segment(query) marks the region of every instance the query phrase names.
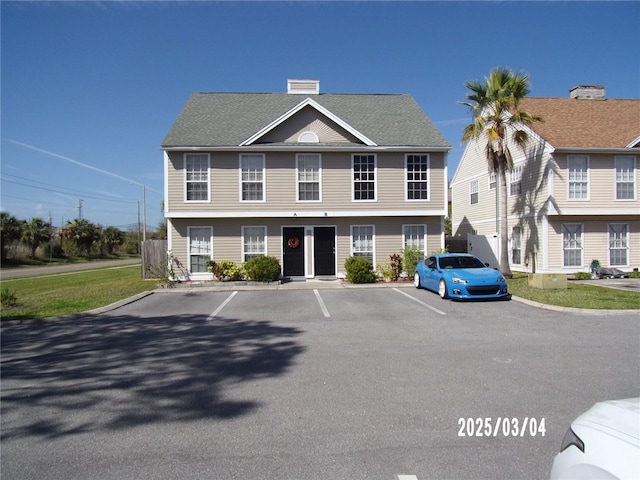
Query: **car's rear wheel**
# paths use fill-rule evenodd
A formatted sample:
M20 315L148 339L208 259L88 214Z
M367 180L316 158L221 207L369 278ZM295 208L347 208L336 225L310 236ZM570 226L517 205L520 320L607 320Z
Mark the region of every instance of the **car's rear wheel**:
M438 289L438 293L442 299L446 299L449 297L447 289L446 281L442 278L439 283Z
M415 272L414 277L414 286L419 289L422 288L419 272Z

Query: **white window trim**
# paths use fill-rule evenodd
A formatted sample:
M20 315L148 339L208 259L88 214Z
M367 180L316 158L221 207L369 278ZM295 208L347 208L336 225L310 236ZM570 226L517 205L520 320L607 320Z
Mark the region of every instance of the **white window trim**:
M629 223L625 222L612 222L607 225L607 230L608 260L609 266L618 268L619 267L630 267L630 251L629 244L630 236L629 227ZM626 225L626 237L625 241L626 259L626 264L612 265L610 260L611 258L611 225Z
M355 252L353 248L354 238L354 228L367 227L371 227L372 231L372 263L375 268L376 262L376 233L374 224L355 224L350 226L350 254L352 257L356 253L361 253L359 252Z
M522 239L523 235L523 231L522 226L518 225L513 225L511 232L511 243L510 247L511 259L512 263L519 266L523 265ZM516 263L513 259L513 252L517 249L515 248L516 244L515 238L516 228L518 235L518 247L520 263Z
M493 173L488 173L488 189L489 191L496 190L497 186L497 175L494 171Z
M509 192L509 196L517 196L522 194L522 183L523 165L515 165L509 175L509 186L508 184ZM512 193L512 186L515 182L519 183L519 193Z
M254 252L245 252L245 229L250 228L263 228L263 238L264 250L262 253L263 255L267 255L268 249L267 240L268 242L267 225L243 225L241 228L241 240L242 260L244 263L246 254L254 254Z
M586 155L567 155L567 200L570 202L582 202L590 200L590 189L591 185L590 174L591 173L590 166L590 157ZM587 182L587 190L585 198L570 198L570 188L571 182L569 177L570 173L570 166L569 164L571 159L586 159L587 177L586 184Z
M194 255L203 255L201 254L191 254L191 229L208 229L210 233L209 236L209 251L208 256L210 260L213 259L214 246L213 227L209 226L187 226L187 270L189 273L190 278L198 279L207 278L207 279L211 277L211 274L208 272L191 272L191 256ZM204 254L206 256L208 254Z
M585 248L584 241L584 223L561 223L561 234L560 236L562 257L561 255L562 267L564 269L574 269L572 270L583 268L585 260L584 257L584 252ZM580 265L571 265L569 266L565 265L565 258L564 235L564 226L573 226L580 225L580 236L581 254Z
M479 184L478 180L474 180L469 182L469 204L472 205L477 205L479 202ZM474 202L472 201L474 193L476 196L476 201Z
M410 202L423 202L430 201L431 197L431 186L430 175L431 171L430 166L430 155L427 153L412 153L410 154L405 154L404 165L405 192L405 201ZM420 156L418 157L426 156L427 166L427 179L424 181L427 185L427 199L409 199L409 190L408 169L408 156ZM376 178L377 180L377 173Z
M240 203L265 203L267 194L266 187L266 161L265 154L255 153L245 153L239 155L238 159L239 177L239 199ZM242 175L243 169L242 160L245 155L248 156L260 156L262 159L262 200L243 200L243 180Z
M427 224L402 224L402 249L406 248L406 234L405 229L408 227L423 227L424 229L423 239L424 251L421 251L426 258L427 252Z
M295 170L296 180L296 202L301 203L317 203L322 202L322 193L323 189L322 182L322 155L319 153L308 153L304 154L296 154L296 166ZM304 155L312 155L317 156L319 161L318 166L319 166L318 171L319 200L300 200L300 194L299 187L300 183L313 183L311 182L300 182L299 175L299 158Z
M378 192L377 179L378 181L377 162L377 154L363 153L361 154L352 154L351 159L351 185L352 189L351 196L351 201L358 203L366 203L377 202ZM355 188L356 182L354 178L355 170L355 156L373 156L374 166L374 199L355 199Z
M614 158L614 197L615 201L620 202L624 202L635 201L637 198L637 194L638 188L636 180L637 165L637 161L635 155L616 155ZM617 183L618 185L617 176L617 160L620 158L631 158L633 161L633 181L634 191L633 198L629 199L617 199Z
M192 152L188 152L183 154L183 168L184 172L183 179L183 197L185 203L211 203L211 157L209 153ZM187 200L187 157L191 155L207 155L207 200Z

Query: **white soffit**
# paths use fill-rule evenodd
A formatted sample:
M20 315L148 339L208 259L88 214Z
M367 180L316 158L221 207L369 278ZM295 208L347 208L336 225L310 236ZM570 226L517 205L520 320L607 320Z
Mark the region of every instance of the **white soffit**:
M307 106L311 106L319 112L349 132L368 146L377 146L377 144L360 132L319 104L310 98L306 99L278 118L238 145L241 146L246 146L250 145L267 133L283 123L288 119Z

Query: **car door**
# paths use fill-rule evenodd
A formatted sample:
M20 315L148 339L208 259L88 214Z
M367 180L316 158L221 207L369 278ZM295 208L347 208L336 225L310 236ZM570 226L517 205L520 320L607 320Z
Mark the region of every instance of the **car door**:
M425 261L426 269L426 273L423 287L433 291L437 290L438 286L437 263L435 256L429 256Z

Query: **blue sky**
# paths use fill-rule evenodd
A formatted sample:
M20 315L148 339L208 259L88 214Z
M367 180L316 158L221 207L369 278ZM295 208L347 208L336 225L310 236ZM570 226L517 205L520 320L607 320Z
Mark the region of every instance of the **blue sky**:
M406 93L411 94L452 145L448 176L452 177L463 150L459 139L470 114L458 102L465 99L465 81L484 78L497 65L529 73L532 85L531 97L568 97L570 87L581 84L607 85L607 98L640 98L640 2L498 2L124 2L1 2L1 177L1 209L21 219L41 217L57 226L79 216L78 203L82 199L82 216L91 222L123 228L136 223L144 184L148 224L155 226L162 219L163 159L159 146L192 91L256 92L285 92L287 78L319 79L321 93Z

